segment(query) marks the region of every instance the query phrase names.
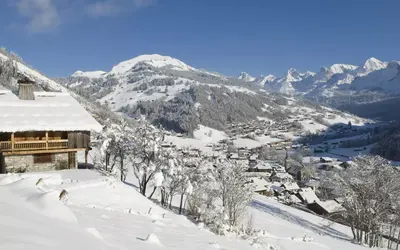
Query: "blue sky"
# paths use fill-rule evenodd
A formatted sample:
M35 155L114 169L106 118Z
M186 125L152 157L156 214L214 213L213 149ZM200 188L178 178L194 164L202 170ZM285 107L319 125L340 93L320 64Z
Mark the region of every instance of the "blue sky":
M399 16L400 0L377 1L369 0L235 0L0 0L0 45L19 54L25 61L49 76L66 76L77 70L110 70L113 65L141 54L156 53L175 57L192 66L219 72L229 75L238 75L242 70L254 75L282 74L289 68L316 71L322 66L337 63L362 64L366 59L373 56L382 60L400 60L400 47Z

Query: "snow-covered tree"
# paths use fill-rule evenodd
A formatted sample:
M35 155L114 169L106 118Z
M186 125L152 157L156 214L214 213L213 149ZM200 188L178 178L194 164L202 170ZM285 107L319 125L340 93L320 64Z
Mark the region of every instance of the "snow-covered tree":
M163 178L165 177L164 172L169 168L170 160L174 158L173 149L160 147L163 141L163 136L162 132L149 123L143 121L134 131L135 139L132 158L133 172L139 183L140 194L146 195L148 184L153 180L156 173L158 177L157 184L159 184L161 177L160 173L163 173ZM153 190L153 195L155 190Z
M224 207L224 211L228 218L228 222L230 226L237 226L240 220L245 213L247 206L252 200L253 192L251 187L248 183L247 177L245 175L246 166L240 162L228 161L223 161L215 165L217 169L216 172L216 181L219 188L219 196L222 201L222 206Z
M132 128L131 128L126 120L122 119L116 123L112 123L111 121L106 121L106 126L101 136L103 142L100 149L101 153L101 160L103 166L106 171L113 172L116 165L118 166L118 172L120 176L120 181L125 181L126 177L127 169L127 164L126 162L133 149L135 139Z
M399 197L400 187L399 179L400 175L398 171L384 159L378 156L360 156L355 158L351 167L339 172L330 172L327 177L322 180L322 186L326 189L330 190L331 194L337 196L343 194L343 207L347 210L343 212L344 222L351 227L354 238L358 243L364 243L369 245L370 247L377 246L379 242L379 238L383 233L383 226L391 222L390 218L396 215L394 208L399 207L400 203Z

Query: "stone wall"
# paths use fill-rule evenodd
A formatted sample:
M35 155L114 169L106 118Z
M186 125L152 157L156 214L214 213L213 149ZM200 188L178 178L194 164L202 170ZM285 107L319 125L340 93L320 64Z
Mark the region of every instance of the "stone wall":
M34 155L10 156L5 156L5 160L6 168L7 172L11 173L14 172L40 172L47 171L56 170L56 167L63 163L66 163L68 168L68 153L60 153L56 154L52 154L53 162L49 163L42 163L38 164L38 163L34 164Z

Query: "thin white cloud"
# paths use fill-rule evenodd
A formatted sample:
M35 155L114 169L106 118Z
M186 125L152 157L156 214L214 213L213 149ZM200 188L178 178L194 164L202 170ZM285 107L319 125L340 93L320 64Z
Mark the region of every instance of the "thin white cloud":
M61 22L60 16L58 11L53 1L54 0L18 0L16 3L17 10L23 17L27 19L27 28L32 32L42 32L52 30L58 27Z
M153 3L153 0L101 0L103 1L98 1L93 3L87 4L85 10L86 8L87 14L88 14L93 17L106 17L115 16L123 12L130 11L133 9L135 9L147 6Z
M87 12L90 16L99 17L113 16L121 12L121 10L122 6L120 6L113 2L116 2L114 1L105 1L101 2L97 2L89 4L85 7Z
M71 22L71 16L73 16L75 21L85 17L85 16L101 18L102 17L112 17L117 16L120 14L136 10L153 4L156 0L9 0L12 6L14 6L23 19L23 25L27 27L28 30L34 33L45 32L51 31L59 27L63 23Z

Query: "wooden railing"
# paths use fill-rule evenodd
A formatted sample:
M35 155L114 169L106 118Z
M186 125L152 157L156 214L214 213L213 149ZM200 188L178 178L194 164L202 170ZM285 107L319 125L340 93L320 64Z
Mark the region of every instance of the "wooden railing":
M46 141L42 140L40 141L15 141L13 144L12 141L0 141L0 151L19 151L38 150L62 149L68 148L68 140L52 140Z

